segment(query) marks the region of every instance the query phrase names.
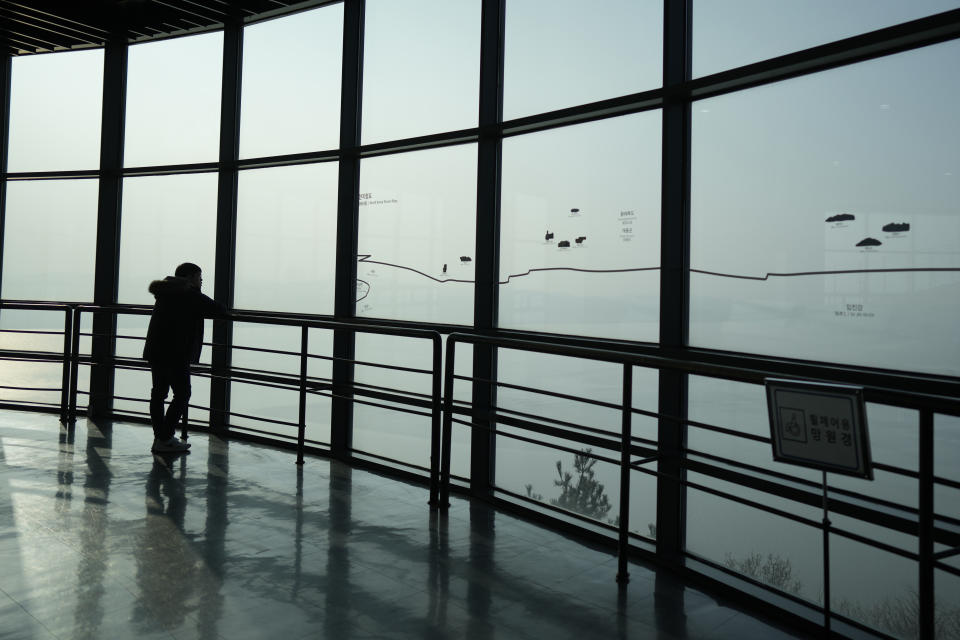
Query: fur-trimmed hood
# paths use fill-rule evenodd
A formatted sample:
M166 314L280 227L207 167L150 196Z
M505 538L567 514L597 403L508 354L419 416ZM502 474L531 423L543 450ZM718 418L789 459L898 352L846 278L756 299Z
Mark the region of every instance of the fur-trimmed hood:
M163 295L173 295L185 293L196 288L190 281L185 278L172 276L168 276L161 280L153 280L148 287L148 291L156 297Z
M204 318L229 318L230 314L225 306L208 297L188 279L170 276L150 283L148 290L156 299L148 328L143 355L150 363L162 363L179 366L198 361L202 349Z

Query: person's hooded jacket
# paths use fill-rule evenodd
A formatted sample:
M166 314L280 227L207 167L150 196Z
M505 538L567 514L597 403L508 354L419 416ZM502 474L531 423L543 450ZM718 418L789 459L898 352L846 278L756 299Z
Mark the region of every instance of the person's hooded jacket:
M202 347L204 327L203 319L230 317L226 307L205 295L187 279L169 276L161 280L154 280L147 289L156 299L148 329L143 356L149 363L173 366L182 366L198 362Z

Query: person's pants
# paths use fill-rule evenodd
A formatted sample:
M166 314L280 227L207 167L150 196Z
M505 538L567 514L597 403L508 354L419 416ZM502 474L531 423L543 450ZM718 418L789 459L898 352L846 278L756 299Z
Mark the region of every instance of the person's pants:
M150 404L151 419L155 437L159 441L163 442L167 441L175 435L177 425L184 414L186 410L191 393L189 364L167 364L151 363L152 385ZM171 388L173 392L173 397L164 414L164 402Z

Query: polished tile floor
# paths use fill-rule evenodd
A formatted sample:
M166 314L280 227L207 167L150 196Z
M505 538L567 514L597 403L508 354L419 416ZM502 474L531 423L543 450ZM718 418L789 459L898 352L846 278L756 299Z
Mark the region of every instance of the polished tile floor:
M167 459L151 456L149 427L118 423L112 426L81 421L71 435L50 415L0 411L0 639L307 639L425 638L510 639L575 638L799 638L680 583L668 574L632 565L629 589L617 592L615 557L485 506L454 497L446 519L430 513L426 489L315 457L298 469L290 452L196 433L191 454Z

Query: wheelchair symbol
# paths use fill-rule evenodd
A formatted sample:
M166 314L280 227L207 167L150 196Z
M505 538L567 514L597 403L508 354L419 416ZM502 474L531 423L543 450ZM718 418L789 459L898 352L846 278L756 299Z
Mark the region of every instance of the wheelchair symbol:
M784 439L799 442L807 442L805 414L803 410L787 408L781 408L781 434Z

